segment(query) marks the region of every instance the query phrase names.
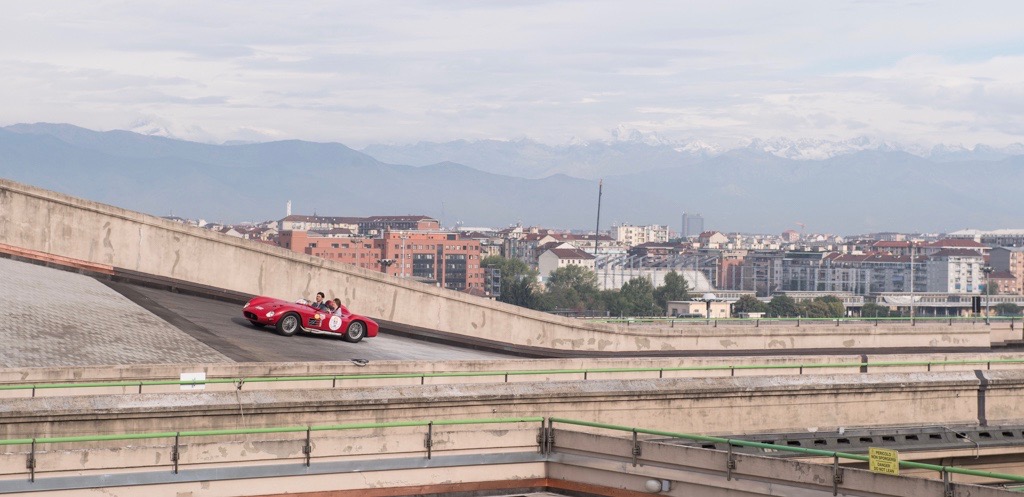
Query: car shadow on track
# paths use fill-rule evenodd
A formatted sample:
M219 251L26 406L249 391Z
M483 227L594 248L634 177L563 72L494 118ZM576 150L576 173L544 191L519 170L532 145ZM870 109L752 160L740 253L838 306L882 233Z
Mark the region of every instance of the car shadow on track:
M324 334L310 333L299 331L292 337L286 337L278 335L280 338L284 339L300 337L301 338L340 341L350 345L360 345L366 341L361 341L357 343L352 343L344 341L340 333L336 336ZM232 317L231 321L236 324L247 329L265 332L275 335L277 335L275 328L273 326L257 327L248 320L241 317Z

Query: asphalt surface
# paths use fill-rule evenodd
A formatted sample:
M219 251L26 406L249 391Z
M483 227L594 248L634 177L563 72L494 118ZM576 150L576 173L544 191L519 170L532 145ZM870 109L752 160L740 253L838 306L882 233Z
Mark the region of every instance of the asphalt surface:
M318 335L279 336L269 329L257 329L242 318L241 305L145 287L113 282L81 274L8 259L0 259L0 367L36 367L135 364L170 364L248 362L334 361L355 359L376 360L471 360L508 358L512 356L451 346L384 334L353 344L334 337Z
M174 316L194 325L192 329L182 322L178 327L195 338L237 361L289 362L294 361L332 361L356 359L379 360L466 360L519 358L516 356L466 349L380 333L377 337L365 338L360 343L350 343L335 337L324 335L297 334L291 337L280 336L269 328L256 328L243 318L241 305L143 287L129 286L125 294L133 298L129 292L136 292L168 311ZM122 285L112 285L116 289L122 290ZM136 301L149 308L150 304Z

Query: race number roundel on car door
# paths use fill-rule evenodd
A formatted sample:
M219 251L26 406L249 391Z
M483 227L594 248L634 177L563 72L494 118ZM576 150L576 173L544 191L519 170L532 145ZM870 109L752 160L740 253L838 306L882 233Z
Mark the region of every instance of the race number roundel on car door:
M331 317L328 324L329 328L333 331L337 331L341 327L342 323L342 318L336 315Z

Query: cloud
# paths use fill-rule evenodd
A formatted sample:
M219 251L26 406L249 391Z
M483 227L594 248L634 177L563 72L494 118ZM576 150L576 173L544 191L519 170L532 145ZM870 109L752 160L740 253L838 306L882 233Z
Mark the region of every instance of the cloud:
M1 124L48 119L101 129L155 116L218 142L260 136L343 141L356 147L371 142L411 143L423 140L529 137L548 144L576 138L604 139L621 124L669 138L701 138L722 143L774 136L838 138L867 135L910 141L1003 144L1024 140L1024 37L1017 22L1024 17L1024 3L1007 1L977 7L955 1L819 2L696 2L656 1L631 4L609 0L539 0L528 2L375 2L360 4L309 1L284 4L269 2L81 3L11 4L0 21L0 89L7 105Z

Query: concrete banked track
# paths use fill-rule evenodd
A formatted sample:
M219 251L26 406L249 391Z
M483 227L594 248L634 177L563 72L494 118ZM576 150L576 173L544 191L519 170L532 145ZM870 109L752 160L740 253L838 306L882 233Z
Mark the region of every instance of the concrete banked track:
M312 296L318 289L327 289L350 307L377 319L391 330L534 356L635 356L678 355L682 351L726 352L753 351L789 353L803 349L839 353L929 349L937 351L986 350L991 345L990 330L984 327L925 324L897 326L848 325L841 328L720 326L695 333L657 326L632 327L580 321L500 303L274 247L0 179L0 250L54 258L93 271L128 279L149 280L165 285L201 289L231 295Z

